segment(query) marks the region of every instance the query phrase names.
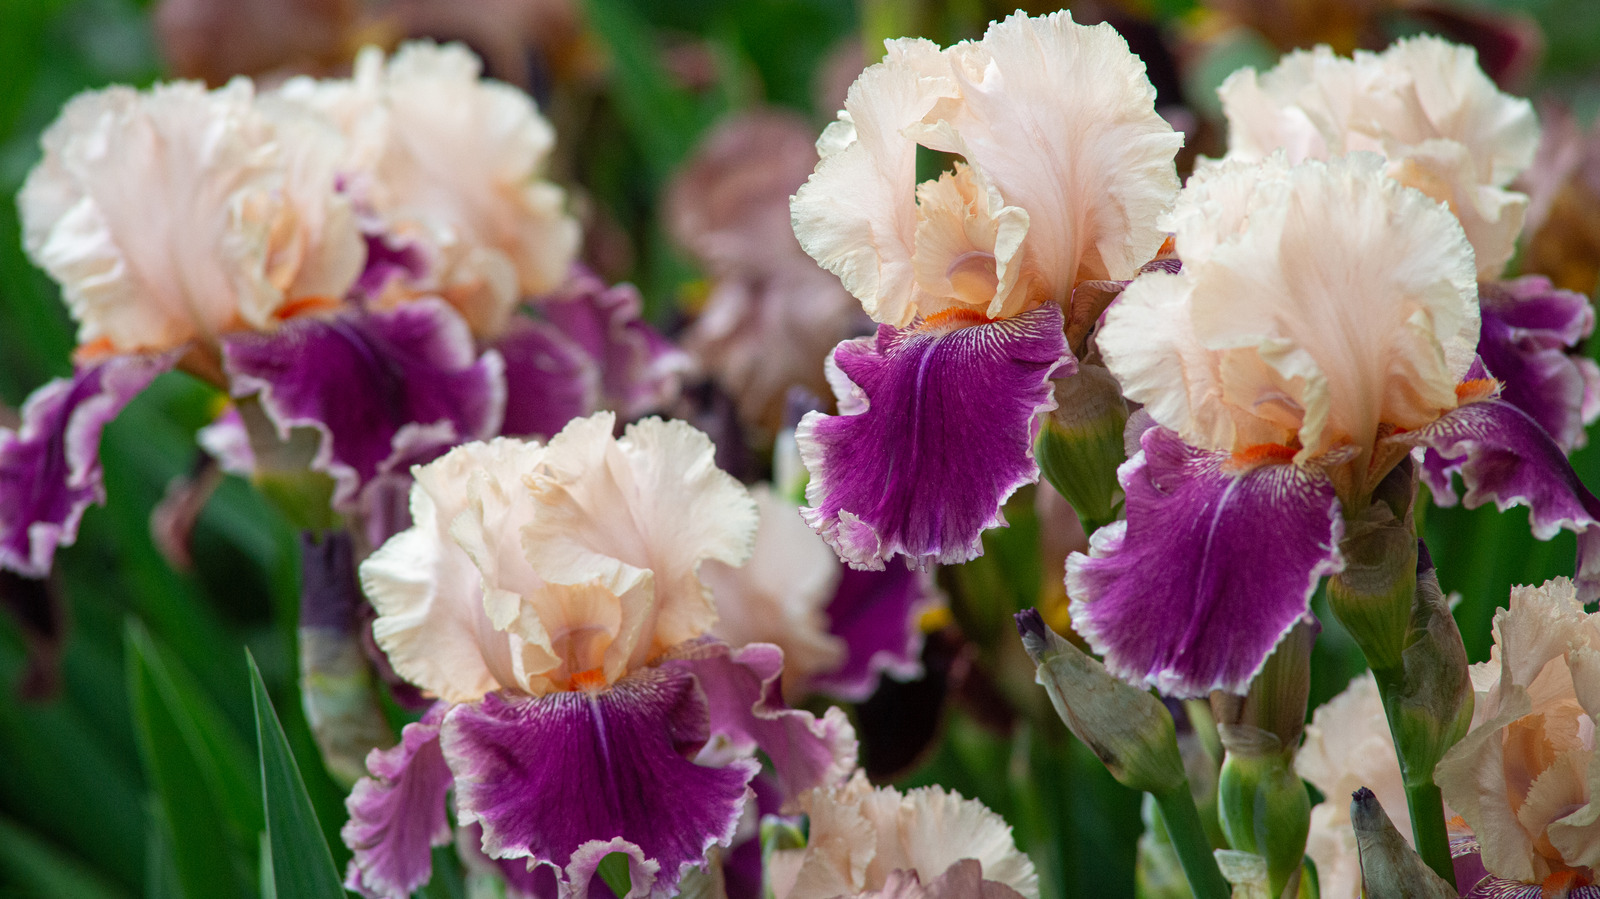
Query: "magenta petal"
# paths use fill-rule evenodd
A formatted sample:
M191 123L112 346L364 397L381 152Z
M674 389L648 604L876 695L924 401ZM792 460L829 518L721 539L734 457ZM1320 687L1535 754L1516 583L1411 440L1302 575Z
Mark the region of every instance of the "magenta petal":
M1091 540L1091 554L1069 557L1066 580L1075 626L1117 676L1176 697L1203 697L1213 690L1242 693L1285 632L1305 615L1320 577L1342 570L1343 560L1337 548L1344 531L1333 483L1318 469L1277 463L1240 471L1228 469L1229 454L1194 449L1165 428L1151 428L1142 438L1143 452L1123 465L1118 474L1126 494L1127 520L1100 529Z
M719 642L708 642L695 650L692 658L670 661L666 665L694 673L709 708L711 733L724 739L726 749L736 755L748 755L759 747L771 760L786 807L805 791L843 780L856 765L856 735L841 711L835 708L819 719L807 711L788 708L782 698L781 683L783 652L773 644L753 643L734 651Z
M1594 362L1577 351L1580 342L1594 332L1595 313L1586 296L1557 288L1543 276L1529 276L1505 282L1491 282L1480 285L1481 325L1478 353L1490 372L1504 384L1500 397L1528 413L1564 450L1569 452L1585 443L1584 425L1596 416L1592 401L1600 376Z
M685 867L700 865L712 844L728 844L734 834L757 763L743 758L720 768L697 765L691 760L709 738L707 702L690 673L674 667L642 670L601 692L560 692L532 698L488 694L480 703L455 706L442 729L444 752L456 777L458 818L463 825L475 821L484 826L483 851L495 858L524 857L565 870L587 843L620 839L640 848L643 859L660 865L656 889L670 892Z
M505 362L506 408L501 433L506 435L552 437L571 420L591 414L600 408L600 371L598 363L579 345L550 323L514 315L506 332L493 343Z
M937 599L937 591L929 573L894 565L882 571L862 571L846 568L834 596L826 609L830 633L843 639L847 650L843 664L836 671L812 678L812 689L847 701L858 702L866 699L876 688L880 674L886 673L902 681L921 676L922 635L918 620L920 613Z
M1425 427L1388 438L1395 442L1434 451L1442 461L1441 466L1424 468L1431 488L1437 486L1436 479L1459 473L1465 488L1464 505L1471 509L1492 501L1500 510L1519 505L1528 506L1530 526L1536 539L1549 540L1562 528L1578 532L1576 583L1581 601L1588 602L1600 597L1600 526L1600 503L1579 480L1559 446L1526 412L1503 400L1490 399L1461 406Z
M583 351L598 368L601 406L616 411L624 421L659 409L677 395L681 373L689 367L689 358L642 319L642 301L636 288L626 284L607 287L594 275L579 271L569 291L545 297L532 304L538 315Z
M354 855L347 872L346 887L373 899L403 899L431 879L431 847L448 843L451 835L445 801L453 779L440 748L440 726L445 716L446 704L438 703L419 721L405 726L400 743L392 748L370 752L366 761L370 776L358 781L345 803L350 815L340 834Z
M497 434L504 409L503 363L493 350L478 356L466 323L444 301L431 298L372 313L353 309L327 319L297 318L273 334L240 333L224 338L224 360L237 397L260 392L262 406L285 438L292 427L312 427L323 434L314 466L332 475L337 483L335 502L345 504L374 477L429 458L458 443Z
M55 379L32 392L22 410L22 423L16 432L0 427L0 567L34 578L48 575L56 548L74 543L79 523L89 505L104 502L103 475L99 459L99 444L103 428L158 375L175 365L177 353L156 356L119 356L82 368L71 378Z
M842 415L806 414L796 434L803 460L811 474L804 517L851 567L880 570L891 556L904 555L913 566L960 563L981 555L981 532L1004 523L1000 508L1013 491L1040 476L1032 451L1037 413L1054 408L1051 374L1075 364L1066 346L1059 307L1050 305L1009 319L951 330L914 324L902 330L880 325L876 336L843 342L833 351L831 375Z

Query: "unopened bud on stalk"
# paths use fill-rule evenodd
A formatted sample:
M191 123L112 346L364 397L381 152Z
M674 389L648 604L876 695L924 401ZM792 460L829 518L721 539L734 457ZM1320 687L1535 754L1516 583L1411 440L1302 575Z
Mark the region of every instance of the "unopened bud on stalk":
M1371 790L1364 787L1353 793L1350 815L1359 854L1364 896L1398 899L1457 899L1456 889L1437 875L1405 841Z
M1225 755L1218 783L1218 814L1231 847L1264 858L1272 896L1281 895L1299 874L1310 825L1310 798L1294 767L1294 756L1303 732L1308 697L1311 647L1321 626L1309 618L1296 623L1267 660L1245 697L1216 693L1211 701Z
M366 774L366 756L372 749L392 745L395 739L377 703L373 673L361 643L363 597L357 583L351 538L345 531L325 533L319 541L309 532L301 534L302 584L299 641L302 704L309 725L329 772L347 788Z
M1083 363L1076 374L1053 382L1057 407L1045 417L1036 442L1035 455L1045 478L1073 505L1088 532L1115 521L1124 499L1115 472L1125 460L1123 433L1129 414L1118 383L1105 367Z
M1036 681L1045 688L1058 714L1075 736L1090 748L1119 782L1130 788L1163 795L1178 789L1188 789L1172 717L1159 700L1147 692L1116 679L1099 662L1050 630L1036 610L1029 609L1015 615L1026 651L1037 666Z
M1346 568L1327 581L1327 595L1331 611L1360 647L1374 672L1399 669L1409 627L1416 588L1416 538L1410 523L1395 516L1388 504L1372 503L1357 520L1346 521L1346 535L1340 545Z
M1419 543L1419 559L1415 599L1406 646L1402 655L1402 678L1389 690L1386 705L1406 785L1433 784L1433 770L1446 751L1465 735L1470 726L1474 707L1474 696L1462 639L1425 548Z

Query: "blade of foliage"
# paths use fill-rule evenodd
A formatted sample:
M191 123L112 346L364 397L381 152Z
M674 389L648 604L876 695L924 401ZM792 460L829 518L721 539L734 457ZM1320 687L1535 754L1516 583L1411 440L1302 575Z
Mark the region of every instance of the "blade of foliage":
M140 624L130 622L127 632L127 684L141 759L152 791L152 805L158 810L169 836L173 871L183 896L196 897L242 895L250 878L246 875L247 862L238 849L239 838L247 831L248 799L239 797L236 780L223 772L243 760L219 760L215 749L225 744L226 726L210 715L197 694L182 695L165 661ZM210 741L202 734L205 730L220 731ZM228 781L234 781L234 795L229 794Z
M268 855L272 861L272 879L276 895L285 899L325 899L344 896L339 876L293 754L276 715L253 656L248 657L256 716L262 790L265 809Z

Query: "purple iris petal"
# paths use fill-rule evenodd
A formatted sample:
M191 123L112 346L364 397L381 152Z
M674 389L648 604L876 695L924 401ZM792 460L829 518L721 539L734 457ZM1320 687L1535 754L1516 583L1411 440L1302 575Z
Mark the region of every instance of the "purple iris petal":
M445 801L453 779L440 748L440 728L447 706L437 703L420 721L405 726L400 743L390 749L370 751L366 762L370 776L358 781L345 803L351 816L340 833L345 843L353 851L345 886L373 899L403 899L431 879L431 847L446 844L451 836Z
M580 271L567 291L542 298L531 304L536 314L589 357L599 370L600 406L616 411L624 421L661 408L678 393L680 374L688 368L690 359L641 318L642 301L636 288L626 284L607 287L592 274Z
M813 678L812 689L847 701L858 702L866 699L876 688L880 674L886 673L900 680L914 679L921 674L922 635L918 625L918 614L936 599L936 590L928 573L894 565L882 571L861 571L845 568L839 585L826 610L830 633L843 639L847 650L843 664L836 671Z
M485 874L490 873L496 874L506 881L506 899L558 899L559 889L555 869L547 865L536 865L530 869L526 858L504 859L491 859L481 850L482 830L480 825L473 823L457 827L456 843L458 855L469 871Z
M158 375L172 368L178 357L175 352L158 356L116 356L80 369L70 378L55 379L34 391L23 406L21 426L15 432L0 427L0 567L35 579L48 575L56 548L74 543L79 523L89 505L105 501L99 445L103 428Z
M685 867L701 864L710 846L730 842L743 809L748 783L760 765L744 758L719 768L697 765L691 760L710 736L707 702L689 671L670 667L640 671L599 692L560 692L533 698L489 694L479 703L455 706L442 729L444 752L456 777L458 817L463 824L475 821L484 826L483 850L493 858L522 857L565 869L586 844L619 839L639 848L643 858L659 864L657 888L669 893Z
M853 730L841 712L834 709L820 719L803 710L787 708L782 698L780 677L783 669L783 651L773 644L753 643L734 651L719 642L709 642L694 650L693 657L669 662L664 666L694 673L710 713L710 732L723 738L727 752L746 756L759 747L771 760L785 804L793 803L803 791L843 780L854 767L857 749Z
M1344 529L1334 485L1321 470L1289 464L1268 464L1246 470L1230 470L1228 454L1198 450L1185 444L1175 433L1158 427L1144 433L1141 452L1118 471L1126 495L1127 520L1104 527L1091 538L1091 555L1074 554L1068 561L1066 585L1072 599L1073 625L1105 659L1107 667L1118 676L1177 697L1201 697L1216 689L1241 694L1285 632L1307 613L1309 600L1321 577L1344 567L1338 547Z
M1050 305L1009 319L953 329L917 323L903 330L880 325L876 336L843 342L833 352L830 377L839 400L840 416L807 413L795 435L810 477L803 516L851 567L877 570L897 554L919 567L965 562L981 554L981 532L1005 522L999 508L1016 488L1037 480L1040 471L1032 453L1038 413L1055 407L1050 378L1076 368L1064 338L1060 308Z
M1588 602L1600 597L1600 526L1600 503L1579 480L1560 448L1528 413L1501 399L1490 399L1461 406L1423 428L1389 437L1390 441L1434 451L1441 462L1424 466L1423 474L1433 492L1451 497L1450 476L1459 472L1465 489L1464 505L1471 509L1492 501L1501 510L1520 504L1530 508L1529 522L1535 538L1548 541L1562 528L1577 532L1577 585L1580 599Z
M391 280L418 281L424 276L427 266L423 251L419 246L384 233L368 231L363 234L367 253L365 266L352 287L353 294L370 299L379 297Z
M493 343L505 361L506 407L501 434L550 438L571 420L591 414L600 408L600 365L578 344L550 323L519 315L513 316L507 331Z
M432 458L452 445L497 434L504 409L503 363L497 351L477 355L466 323L444 301L431 297L385 311L349 310L330 318L297 318L273 334L241 333L224 338L224 359L237 397L260 392L262 405L284 438L293 427L313 427L323 435L313 466L335 477L335 503L346 504L375 476Z
M1510 281L1485 283L1480 286L1481 326L1478 353L1490 372L1503 383L1502 398L1526 412L1567 452L1585 444L1584 425L1600 412L1600 367L1577 352L1577 345L1594 332L1595 314L1587 298L1576 292L1558 289L1544 276L1528 276Z

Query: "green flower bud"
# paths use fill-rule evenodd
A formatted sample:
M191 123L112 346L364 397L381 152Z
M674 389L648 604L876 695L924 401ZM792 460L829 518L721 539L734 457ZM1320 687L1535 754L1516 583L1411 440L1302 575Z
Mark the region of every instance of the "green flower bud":
M1090 748L1119 782L1131 788L1162 795L1188 787L1171 714L1154 695L1116 679L1099 662L1050 630L1036 610L1029 609L1015 615L1026 651L1037 666L1036 681L1045 688L1058 714L1075 736Z
M1088 532L1115 521L1124 499L1115 474L1125 459L1123 432L1129 414L1116 379L1103 366L1083 364L1075 375L1054 381L1057 408L1046 416L1035 445L1035 454L1045 478L1073 505Z
M1366 896L1393 899L1457 899L1457 890L1434 872L1406 842L1370 790L1364 787L1353 794L1350 816L1356 836L1362 874L1363 891Z
M1327 595L1331 611L1356 641L1374 672L1399 668L1409 628L1416 587L1416 538L1410 522L1396 517L1391 507L1384 503L1372 503L1357 520L1346 521L1346 535L1339 547L1345 559L1345 569L1328 580Z
M1308 698L1311 650L1320 627L1310 618L1298 622L1279 644L1255 678L1246 697L1213 693L1212 704L1219 736L1226 753L1218 781L1218 812L1222 828L1232 848L1263 857L1272 896L1279 896L1299 874L1310 824L1310 798L1292 763L1303 732Z
M1433 770L1446 751L1466 734L1473 716L1474 698L1463 641L1429 560L1423 555L1424 568L1417 576L1416 596L1399 681L1390 684L1386 694L1386 709L1394 736L1406 786L1433 784Z
M1310 825L1310 798L1303 783L1293 769L1293 752L1281 749L1275 736L1263 731L1255 731L1253 735L1260 743L1261 755L1247 755L1230 751L1219 776L1218 794L1219 814L1224 831L1234 849L1259 855L1265 860L1271 896L1280 896L1300 869Z

